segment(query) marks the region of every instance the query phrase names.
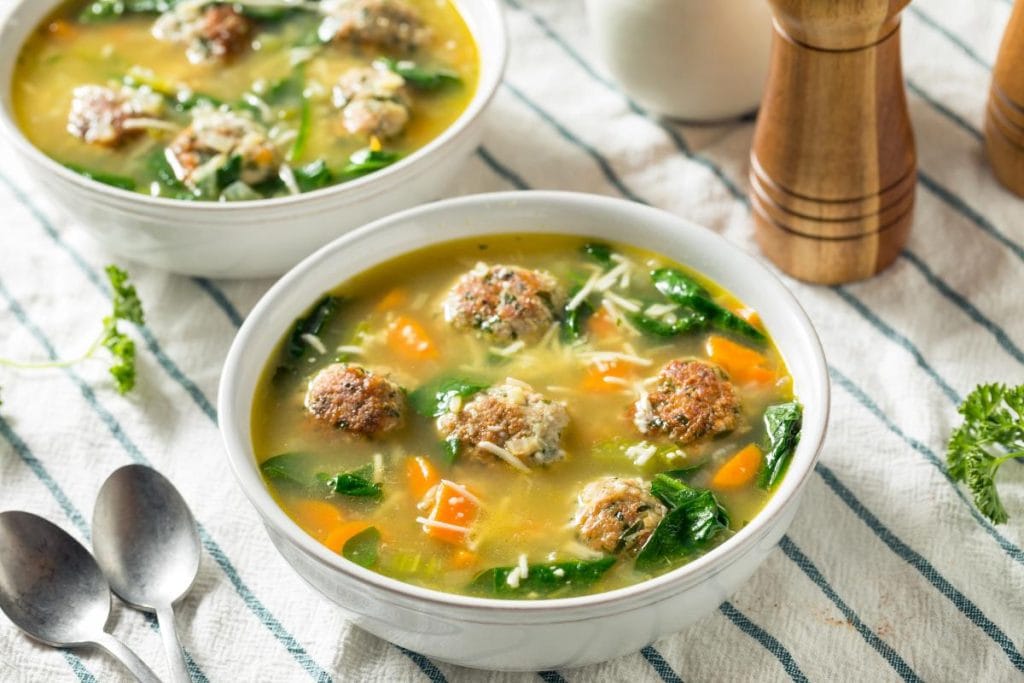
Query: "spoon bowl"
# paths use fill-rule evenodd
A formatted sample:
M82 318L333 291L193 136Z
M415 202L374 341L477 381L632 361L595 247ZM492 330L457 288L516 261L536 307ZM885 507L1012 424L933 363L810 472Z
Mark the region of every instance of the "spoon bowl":
M97 560L115 593L128 604L143 610L156 613L173 676L176 681L191 681L174 625L173 605L189 591L198 573L201 553L200 541L194 519L185 501L170 481L154 469L141 465L128 465L117 470L105 481L99 492L93 515L93 545Z
M158 683L157 677L131 650L105 631L111 608L110 588L99 567L86 548L66 532L42 517L23 511L0 512L0 608L17 627L36 640L55 647L99 646L118 658L136 678L144 683Z
M109 618L111 607L109 586L94 559L82 545L63 530L42 518L27 512L9 511L0 513L0 609L21 629L35 639L52 646L75 646L89 643L96 633L103 630Z

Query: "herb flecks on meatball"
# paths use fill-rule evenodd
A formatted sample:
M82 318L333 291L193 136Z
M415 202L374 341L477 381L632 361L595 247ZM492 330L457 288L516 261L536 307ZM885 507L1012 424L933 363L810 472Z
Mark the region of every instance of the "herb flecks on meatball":
M444 303L444 318L456 328L477 330L497 341L508 342L519 340L533 341L540 337L558 320L566 299L564 291L557 280L550 273L515 266L479 264L476 268L460 277L449 293Z
M371 67L354 67L345 72L333 89L332 98L334 105L341 111L344 128L352 135L375 136L382 139L394 138L403 131L410 118L410 102L404 78L383 66L375 65Z
M404 423L405 401L403 390L388 378L355 365L338 363L324 368L310 381L305 398L305 407L313 417L337 429L365 436L372 436L395 430Z
M95 85L82 85L74 89L67 127L69 133L88 143L113 147L121 143L128 137L141 131L144 126L134 124L161 115L163 107L163 98L149 89L137 89L124 86L118 89Z
M198 107L193 112L192 123L173 140L168 148L168 159L178 179L193 189L210 175L224 166L235 156L240 157L241 165L238 179L249 185L259 184L277 173L282 160L280 152L269 138L264 127L247 114L206 107Z
M325 42L335 40L375 46L408 52L413 51L429 40L432 34L430 28L425 26L418 12L410 6L400 0L322 0L319 11L326 16L318 30L319 38Z
M527 384L509 378L505 383L497 385L477 394L456 412L448 412L437 419L437 426L444 439L456 439L460 447L460 457L481 462L492 463L502 460L513 467L524 471L533 466L547 464L564 458L565 454L561 447L561 436L569 421L568 413L564 404L547 399Z
M195 64L224 60L245 49L253 28L252 22L231 4L190 2L186 1L179 4L159 17L153 25L152 35L159 40L184 45L189 61Z
M573 521L579 540L593 550L609 554L624 552L634 554L641 549L667 512L664 505L651 494L648 485L640 478L603 477L588 484L579 492L577 508Z
M632 408L633 423L642 434L663 434L679 445L685 445L724 434L735 429L739 422L740 406L736 391L725 372L716 365L697 360L676 360L668 363L660 372L653 390L642 395Z

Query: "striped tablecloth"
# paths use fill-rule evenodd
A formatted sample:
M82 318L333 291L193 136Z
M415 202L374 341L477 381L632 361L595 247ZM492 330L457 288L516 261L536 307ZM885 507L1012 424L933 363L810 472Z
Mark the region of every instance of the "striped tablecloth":
M999 682L1024 680L1024 466L1011 462L1000 477L1011 524L995 528L980 517L944 470L944 443L960 399L979 381L1024 381L1024 204L997 185L984 161L980 129L993 60L1011 6L1007 0L915 0L904 16L904 62L920 160L915 227L907 249L887 272L868 282L831 289L789 282L823 337L834 383L833 419L827 444L796 521L778 548L747 586L698 624L628 657L584 669L537 674L548 681L942 680ZM0 369L0 509L21 508L45 515L87 542L95 492L110 470L130 462L152 463L178 484L200 520L204 554L198 585L181 608L179 621L197 681L410 680L534 680L538 676L477 673L426 659L356 629L294 576L276 552L229 473L216 428L215 395L221 364L236 329L270 282L214 282L177 276L130 266L150 317L139 341L139 387L125 399L109 388L103 363L86 363L65 371L21 373ZM630 102L594 61L579 0L505 0L513 48L507 78L490 113L484 144L471 160L452 194L519 188L569 189L629 197L689 218L754 252L745 178L751 123L696 128L660 122ZM6 149L0 148L0 355L41 358L72 355L90 341L109 302L100 269L112 260L30 186ZM103 654L56 652L29 641L0 619L0 680L120 680L125 674ZM155 625L139 614L117 605L112 628L160 672L167 673Z

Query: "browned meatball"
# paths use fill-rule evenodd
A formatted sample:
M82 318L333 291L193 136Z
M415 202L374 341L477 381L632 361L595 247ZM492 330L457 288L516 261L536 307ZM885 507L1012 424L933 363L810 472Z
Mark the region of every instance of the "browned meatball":
M129 136L143 130L133 125L133 121L158 116L162 110L163 101L161 96L146 89L133 89L125 86L117 90L100 85L84 85L74 88L67 126L68 132L88 143L109 146L116 146Z
M449 293L444 304L445 319L456 328L478 330L497 341L536 340L556 322L565 303L565 295L557 280L550 273L513 266L497 265L488 267L482 264L458 280Z
M333 89L333 104L341 110L345 129L353 135L374 135L384 140L399 135L404 129L410 117L410 103L404 78L386 68L375 65L371 67L354 67L345 72Z
M372 436L396 429L403 424L405 405L404 393L400 387L385 377L354 365L338 363L324 368L310 381L305 399L305 407L317 419L337 429L365 436Z
M573 520L580 541L596 551L612 554L621 552L634 553L641 549L666 513L665 506L649 492L649 486L640 478L623 479L616 477L605 477L589 483L579 493L577 510Z
M248 43L253 27L252 22L230 4L212 4L204 6L198 3L182 3L161 15L154 24L152 32L157 39L185 45L187 58L194 63L223 60L243 50Z
M322 40L345 40L357 43L375 45L380 47L408 51L414 50L430 38L431 30L424 25L417 11L400 0L328 0L321 3L321 12L326 15L318 33Z
M677 444L684 445L731 431L738 425L740 411L739 401L735 389L724 371L716 365L696 360L676 360L669 362L659 373L655 387L649 394L642 395L633 407L633 422L643 434L659 433L666 435Z
M192 123L174 138L168 148L169 158L178 179L190 187L195 187L215 169L207 163L218 158L223 163L237 154L241 159L240 180L252 186L277 174L281 161L281 153L269 139L264 127L247 114L202 107L198 107L192 111Z
M465 405L438 417L437 426L443 437L458 439L461 457L482 462L492 463L502 460L517 469L524 470L530 466L550 463L565 457L560 445L562 433L568 423L568 412L563 404L549 400L526 384L512 379L477 394Z

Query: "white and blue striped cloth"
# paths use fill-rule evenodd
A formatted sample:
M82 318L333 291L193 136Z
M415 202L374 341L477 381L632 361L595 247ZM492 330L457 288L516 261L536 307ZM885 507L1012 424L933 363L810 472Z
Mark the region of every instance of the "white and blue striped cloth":
M350 626L337 610L306 587L275 552L222 457L213 404L221 363L239 323L270 282L212 282L130 267L150 316L140 342L139 387L126 399L113 393L100 362L60 371L25 374L0 370L0 509L23 508L45 515L87 542L94 495L109 471L129 462L152 463L176 482L197 514L205 553L197 586L180 610L179 622L196 681L412 680L679 681L1021 681L1024 672L1024 465L1008 463L1000 477L1011 524L996 528L983 519L945 473L944 446L959 400L979 381L1024 382L1024 203L997 185L984 161L980 129L994 57L1010 8L1008 0L916 0L904 14L904 59L920 162L916 223L907 249L888 271L869 282L832 288L790 283L823 337L834 383L833 421L823 456L791 531L751 582L702 622L628 657L580 670L509 675L462 670L398 648ZM466 169L454 193L533 188L581 190L641 200L696 221L752 251L751 216L743 191L752 123L698 128L662 123L630 102L596 64L587 39L579 0L505 0L513 49L507 80L494 103L484 143ZM39 358L74 355L93 337L109 299L100 268L112 260L25 181L9 152L0 148L0 355ZM32 643L0 617L0 681L121 680L125 675L109 658L92 652L60 653ZM167 673L154 621L118 606L113 629L160 672Z

